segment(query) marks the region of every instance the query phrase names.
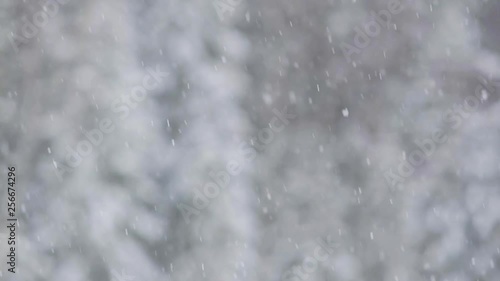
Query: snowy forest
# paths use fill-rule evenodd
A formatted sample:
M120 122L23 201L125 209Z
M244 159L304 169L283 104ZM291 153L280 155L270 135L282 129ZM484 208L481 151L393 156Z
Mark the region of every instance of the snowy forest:
M0 0L0 280L31 281L372 281L499 281L500 273L500 1L490 0L131 0Z

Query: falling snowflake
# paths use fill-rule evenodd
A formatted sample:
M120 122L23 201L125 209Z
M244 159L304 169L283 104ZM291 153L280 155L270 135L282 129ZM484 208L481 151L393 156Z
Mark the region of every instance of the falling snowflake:
M342 111L342 113L344 117L348 117L349 116L349 112L347 108L344 108Z

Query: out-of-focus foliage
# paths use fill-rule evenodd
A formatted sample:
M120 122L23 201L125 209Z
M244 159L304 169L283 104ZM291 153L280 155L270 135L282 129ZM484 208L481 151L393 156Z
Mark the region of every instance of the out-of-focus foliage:
M500 5L493 1L432 1L424 0L402 1L402 10L348 60L342 46L355 43L358 30L365 28L375 13L388 9L389 0L254 0L187 0L26 1L0 3L0 169L15 165L18 171L18 274L10 274L2 258L1 280L303 280L425 280L438 281L499 280L500 276L500 108L495 81L500 80L498 17ZM389 169L395 170L439 129L448 140L436 147L396 189L391 186L385 175ZM68 151L76 148L105 119L111 120L115 130L104 137L76 167L68 167ZM235 161L242 167L217 194L187 216L182 206L193 206L200 193ZM339 246L305 275L288 275L313 255L316 243L327 236ZM153 68L169 74L138 103L126 101L135 87L142 85ZM481 104L460 116L460 124L446 119L472 96L479 98ZM286 107L296 116L275 132L276 111ZM31 38L18 39L43 12L49 16L41 28L36 28ZM0 190L0 220L6 215L6 191ZM269 130L274 132L265 146L260 141Z

